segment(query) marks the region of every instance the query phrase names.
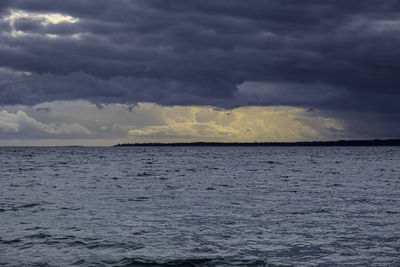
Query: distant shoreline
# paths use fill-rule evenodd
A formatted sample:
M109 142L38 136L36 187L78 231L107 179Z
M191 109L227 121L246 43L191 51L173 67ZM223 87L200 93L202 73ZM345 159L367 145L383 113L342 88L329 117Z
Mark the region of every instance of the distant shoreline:
M363 146L400 146L400 139L392 139L380 140L377 139L373 140L350 140L328 141L318 141L296 142L196 142L186 143L182 142L176 143L124 143L115 145L115 147L153 147L164 146L183 147L181 146L197 147L216 146L214 147L229 146L263 147L304 147L327 146L342 146L346 147Z

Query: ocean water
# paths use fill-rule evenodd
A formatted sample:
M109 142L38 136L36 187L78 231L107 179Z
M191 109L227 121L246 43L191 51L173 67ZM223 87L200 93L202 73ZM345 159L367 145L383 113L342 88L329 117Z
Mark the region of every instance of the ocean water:
M100 148L58 147L52 148L0 148L0 266L400 266L400 148L392 147L149 147L118 147Z

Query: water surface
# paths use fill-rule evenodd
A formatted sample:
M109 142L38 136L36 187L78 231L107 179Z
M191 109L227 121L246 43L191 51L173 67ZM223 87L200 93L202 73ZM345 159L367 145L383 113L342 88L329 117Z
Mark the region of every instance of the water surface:
M127 147L101 148L58 147L52 148L0 148L0 266L35 266L225 266L342 266L346 265L369 266L400 266L400 148L392 147L175 147Z

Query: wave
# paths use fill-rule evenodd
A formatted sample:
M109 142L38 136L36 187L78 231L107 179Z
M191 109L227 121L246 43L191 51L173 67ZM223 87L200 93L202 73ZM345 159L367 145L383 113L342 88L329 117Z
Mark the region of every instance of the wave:
M178 259L162 261L152 261L137 259L125 258L121 260L110 264L110 262L106 263L111 265L109 266L122 266L127 267L131 266L140 267L146 267L150 266L159 267L165 266L182 267L189 267L228 266L252 266L256 267L261 266L278 266L269 264L264 261L260 260L231 260L219 258L194 258Z

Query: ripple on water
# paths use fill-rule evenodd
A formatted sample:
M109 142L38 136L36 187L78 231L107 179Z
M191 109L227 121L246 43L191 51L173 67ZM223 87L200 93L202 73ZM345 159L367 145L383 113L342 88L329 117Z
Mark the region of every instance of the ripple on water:
M398 235L400 216L399 176L400 148L292 148L222 147L216 148L154 147L143 148L0 148L0 265L19 266L69 266L272 266L342 266L348 264L359 266L399 266L400 239Z
M225 260L221 258L192 258L180 259L164 261L153 261L145 260L134 258L124 258L116 262L108 261L102 262L107 265L114 266L139 266L137 267L144 266L152 266L156 267L161 266L188 267L209 266L253 266L255 267L260 266L273 266L275 265L270 265L263 261L259 260Z

